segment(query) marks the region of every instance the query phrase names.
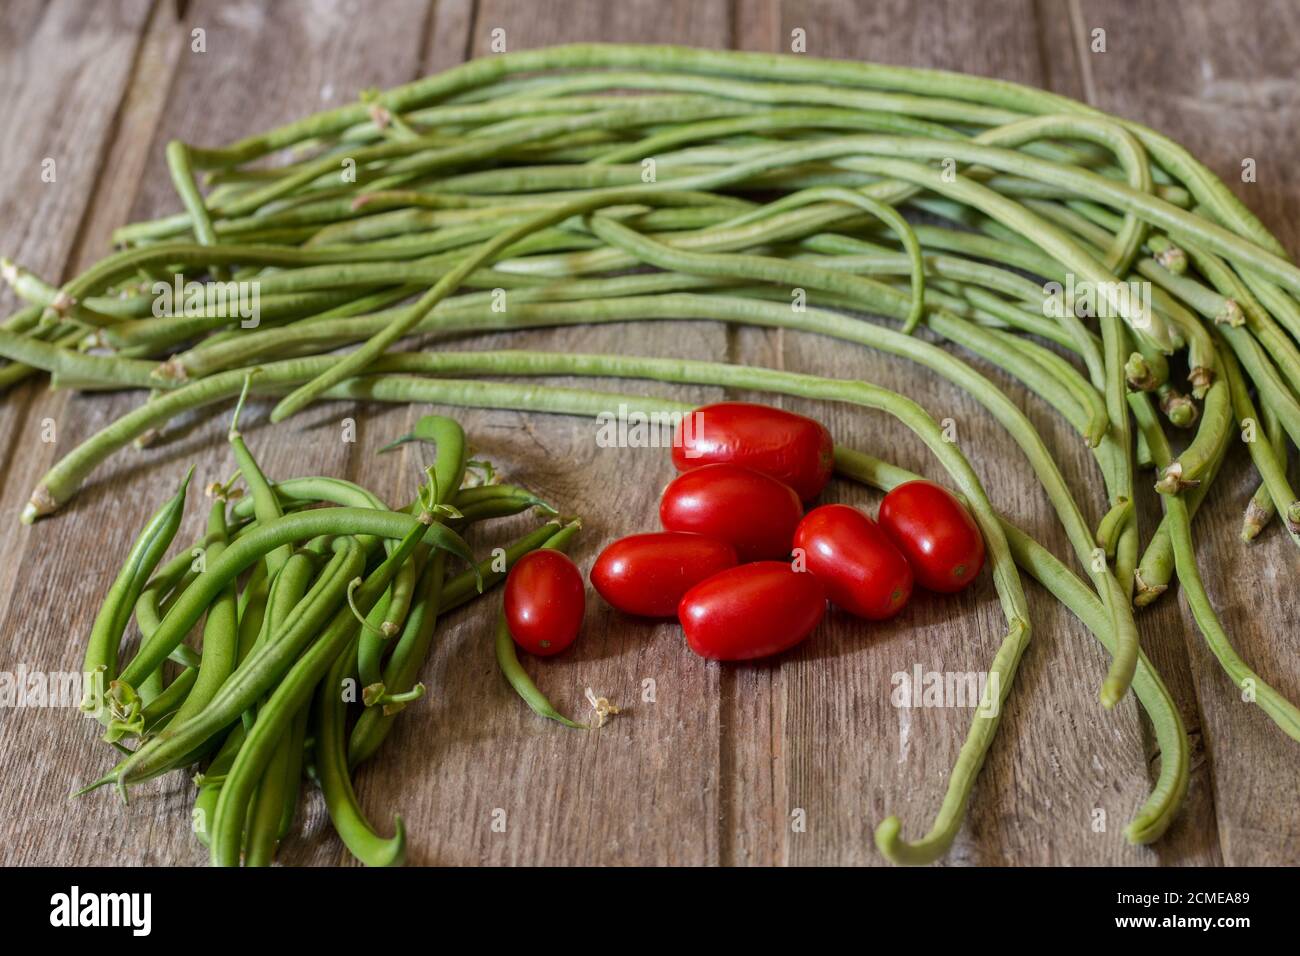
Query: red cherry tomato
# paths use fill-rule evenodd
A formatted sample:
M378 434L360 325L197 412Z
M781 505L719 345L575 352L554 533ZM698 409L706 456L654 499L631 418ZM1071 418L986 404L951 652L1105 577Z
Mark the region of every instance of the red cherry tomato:
M555 550L543 549L526 554L509 570L504 589L504 610L511 635L520 647L538 656L551 656L564 650L576 640L585 610L585 591L581 573L567 556Z
M977 524L961 503L947 490L931 482L916 480L899 485L885 496L879 510L879 525L911 565L916 582L933 592L950 593L963 589L976 577L984 563L985 545Z
M858 509L846 505L834 504L819 507L808 513L797 527L793 547L803 552L807 570L822 581L832 603L857 616L872 620L881 620L891 617L903 608L911 595L913 575L907 561L876 523Z
M651 617L672 617L686 591L703 580L738 563L736 551L729 543L703 535L678 532L660 532L628 536L612 543L603 550L591 569L590 578L594 587L609 604L626 613Z
M677 612L691 650L706 658L727 661L753 659L783 652L804 640L820 622L825 612L825 588L813 574L795 571L785 561L764 561L738 566L722 572L698 584L684 595Z
M709 464L724 462L743 466L773 477L792 487L802 500L807 501L816 497L828 482L833 469L833 443L827 428L813 419L777 408L753 403L725 402L702 407L684 418L677 428L672 450L673 466L683 472Z
M665 490L660 506L661 523L666 530L704 534L733 544L741 561L784 558L789 555L794 531L802 515L802 507L798 496L790 487L767 475L731 464L712 464L685 472L672 481Z

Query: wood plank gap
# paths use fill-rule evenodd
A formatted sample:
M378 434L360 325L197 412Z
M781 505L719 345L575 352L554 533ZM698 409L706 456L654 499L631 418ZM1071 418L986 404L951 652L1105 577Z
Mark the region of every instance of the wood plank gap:
M1083 12L1079 0L1070 0L1070 20L1073 32L1085 102L1095 104L1098 100L1095 82L1091 67L1088 29L1083 17Z

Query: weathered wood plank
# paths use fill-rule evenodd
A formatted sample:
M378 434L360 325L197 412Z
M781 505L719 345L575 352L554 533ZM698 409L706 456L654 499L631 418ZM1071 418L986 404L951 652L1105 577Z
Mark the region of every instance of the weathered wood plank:
M100 191L110 144L116 144L115 122L148 21L149 5L142 1L118 6L104 22L87 30L82 9L75 3L24 3L7 5L3 14L5 47L0 58L0 89L7 91L0 121L6 147L0 151L0 253L54 283L65 277L79 235L93 233L95 225L85 220L89 202ZM47 395L43 376L6 393L0 403L0 432L13 436L10 453L0 458L0 541L5 554L14 554L27 547L32 536L16 522L31 486L50 462L54 448L43 440L41 424L64 399ZM7 609L18 561L0 565L0 616ZM20 306L6 284L0 284L0 315L7 316ZM88 61L103 64L95 71L77 68Z
M428 673L431 696L403 717L388 748L359 779L360 791L410 810L412 859L433 863L716 863L716 843L718 734L716 673L684 650L676 625L652 625L616 614L591 593L581 643L563 656L544 662L524 656L525 666L562 711L587 719L587 686L629 710L596 734L576 733L543 721L524 708L498 675L491 644L499 594L453 617L440 633ZM666 448L597 448L593 421L493 412L453 412L464 424L478 455L492 459L511 479L534 488L563 512L581 514L585 526L571 553L584 573L605 543L624 534L657 527L657 492L672 475ZM666 41L687 35L712 46L726 44L725 3L638 3L547 2L527 5L483 1L478 4L470 43L474 56L490 56L492 31L500 29L510 50L581 40ZM548 330L458 337L450 348L508 348L725 358L725 338L709 323ZM600 382L593 386L636 395L681 395L684 390L635 382ZM506 832L492 832L492 813L505 811ZM693 389L684 393L706 401L716 390ZM654 702L641 697L646 680L654 681ZM504 540L498 530L476 549ZM531 525L515 520L511 536Z
M0 250L49 280L59 282L76 271L78 240L96 229L88 210L113 182L109 172L120 153L120 133L138 114L124 103L150 35L148 2L118 5L98 23L88 24L82 7L75 3L8 4L3 12L5 49L0 58L0 86L7 107L0 116L5 147L0 153ZM72 551L63 551L43 529L19 526L17 517L36 479L65 445L65 396L49 393L43 376L5 394L0 405L0 429L8 438L0 490L0 547L7 559L0 563L0 631L8 637L0 651L0 670L11 673L21 668L42 672L79 669L70 662L89 626L98 580L82 562L97 552L83 543L89 537L100 543L100 555L126 546L128 526L98 529ZM0 819L6 822L0 858L6 862L54 861L66 842L55 834L76 833L79 810L64 797L75 774L71 756L85 745L86 724L69 716L76 711L56 706L8 711L0 727L6 758L5 778L29 783L0 790ZM14 300L7 288L0 291L4 315L12 311ZM53 182L42 181L42 161L53 160ZM52 420L59 445L42 441ZM93 828L83 838L94 840Z

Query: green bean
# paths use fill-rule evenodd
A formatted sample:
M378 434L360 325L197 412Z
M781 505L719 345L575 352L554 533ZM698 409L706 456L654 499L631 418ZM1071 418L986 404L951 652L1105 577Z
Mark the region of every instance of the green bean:
M119 721L111 721L103 738L106 742L113 743L130 734L137 735L143 739L155 733L171 719L192 691L199 672L195 667L187 667L180 673L158 694L146 703L139 712L138 720L129 726Z
M1195 244L1189 244L1188 250L1197 268L1229 302L1236 304L1247 326L1267 351L1292 390L1300 389L1300 353L1295 344L1264 309L1249 289L1223 261Z
M517 488L517 493L481 499L463 506L457 505L457 510L461 512L461 517L447 520L449 527L459 531L478 521L513 516L534 508L547 515L557 514L557 510L534 494Z
M404 862L405 832L400 816L394 816L395 835L388 840L380 837L360 811L348 768L345 726L346 712L342 689L352 673L356 658L356 640L337 658L316 691L316 767L332 822L350 852L367 866L396 866Z
M1120 497L1103 518L1098 527L1096 538L1098 546L1102 548L1108 558L1114 558L1120 537L1126 525L1130 522L1133 510L1133 503L1131 499Z
M673 101L650 101L588 114L541 119L492 137L483 137L446 147L422 137L414 140L384 143L354 150L349 157L357 164L358 181L378 191L409 182L418 176L473 160L489 158L523 143L573 134L588 129L615 129L625 125L634 126L666 121L677 122L738 114L749 111L752 107L704 99L693 102ZM297 172L231 201L215 211L224 216L247 215L273 200L289 194L325 174L338 169L338 160L327 156L307 163ZM360 168L371 159L391 160L384 167L388 174L366 180Z
M375 605L367 617L360 636L371 638L363 658L359 647L353 656L355 668L362 691L362 701L367 709L396 702L383 680L383 657L392 649L395 639L404 639L417 614L420 584L430 574L428 549L418 548L408 564L415 570L409 594L403 596L403 610L400 623L386 629L380 627L388 618L389 603L393 600L393 587ZM443 562L435 556L434 560L438 565L437 577L441 578ZM417 696L424 694L422 685L417 692Z
M378 629L365 628L359 637L356 658L362 685L378 699L383 699L392 688L385 689L381 676L381 660L389 640L402 630L401 626L417 586L417 580L427 554L418 549L412 561L399 572L387 597ZM432 504L445 509L455 497L463 479L467 460L464 431L457 421L443 416L430 415L419 418L413 431L384 447L382 453L410 440L430 442L436 446L436 457L430 473L433 486ZM409 511L415 512L419 505L418 500Z
M174 357L154 373L182 379L201 378L222 370L307 349L315 350L357 341L384 329L399 310L387 310L342 321L323 316L309 322L250 333L220 344L203 344ZM510 303L570 302L584 314L599 310L601 303L582 300L625 297L727 285L719 280L662 273L655 273L596 280L575 280L513 290L509 294ZM495 314L492 293L471 293L441 303L412 331L419 332L440 327L440 321L454 313L479 320ZM552 311L562 315L564 311L557 305ZM509 311L516 312L519 305L512 304Z
M210 830L220 789L243 741L245 732L243 726L237 723L228 733L206 771L198 776L198 793L196 797L191 822L195 834L203 845L210 846Z
M1167 382L1157 387L1156 392L1159 402L1159 407L1171 424L1178 428L1189 429L1195 425L1200 415L1199 409L1191 399L1178 390L1171 384Z
M1163 494L1177 494L1199 481L1199 477L1209 468L1223 433L1231 428L1233 402L1226 382L1221 379L1212 384L1208 391L1201 420L1201 425L1191 443L1165 469L1155 488Z
M293 756L296 750L301 755L302 739L292 730L281 738L257 788L249 811L244 841L245 866L269 866L274 856L281 833L289 793L297 790L290 786L290 776L294 771ZM307 713L305 708L294 716L293 724L295 729L300 719L306 720Z
M289 668L305 644L311 641L343 600L347 584L364 565L364 557L359 546L351 538L341 537L335 541L333 558L304 598L286 619L277 639L263 643L240 664L203 709L185 722L172 724L116 767L98 783L115 782L124 793L131 783L152 777L181 765L206 741L235 722ZM229 555L239 547L238 543L229 547L223 556ZM285 517L280 523L293 520Z
M387 505L372 492L353 482L331 477L300 477L272 483L271 487L282 504L327 502L348 507L369 508L384 511L389 510ZM235 502L231 512L234 517L247 517L253 513L254 504L251 498L243 498Z
M240 322L239 316L231 315L230 306L223 302L215 302L208 307L206 294L203 309L169 316L127 319L102 330L99 335L110 345L119 349L142 347L152 350L169 348L204 333L219 330ZM323 291L258 297L258 316L260 324L314 314L320 310L353 300L355 293L349 290L339 291ZM142 300L151 305L156 299L151 296Z
M259 522L267 523L283 515L277 497L244 440L238 424L251 384L252 372L247 377L233 413L227 436L233 455L245 482L249 488L254 505L254 514ZM265 555L268 579L274 579L283 567L292 552L292 546L286 543Z
M322 557L330 542L329 536L319 536L306 549L294 550L274 577L267 577L270 582L261 625L256 636L241 657L242 661L268 644L283 639L286 623L303 600L319 570L317 557Z
M245 851L247 866L269 866L280 838L291 775L299 771L294 771L295 741L287 734L281 741L257 788L245 827ZM288 558L272 582L264 626L250 653L263 645L285 637L285 624L296 607L305 597L317 567L310 551L295 551ZM253 706L244 711L246 727L255 721ZM305 711L295 717L295 727L307 717ZM327 538L316 539L316 546L323 549ZM299 755L302 744L300 739L297 744Z
M1126 381L1130 389L1148 392L1154 391L1161 386L1166 384L1168 379L1168 365L1162 354L1158 361L1151 361L1149 356L1145 355L1139 350L1131 353L1124 367Z
M147 639L156 630L161 620L163 600L171 601L187 587L197 573L193 568L201 554L205 554L209 542L206 538L174 557L155 572L142 590L135 604L134 610L138 628L142 637Z
M153 671L182 639L208 605L232 579L275 547L336 532L341 522L352 520L355 532L397 538L409 530L410 516L364 509L339 508L299 512L265 523L227 547L179 598L156 631L122 672L120 680L132 685ZM460 538L444 526L435 525L427 531L428 543L469 559L468 549Z
M7 258L0 257L0 278L6 282L19 298L39 308L37 322L32 322L25 316L14 316L5 327L5 331L16 333L49 330L64 318L82 327L104 327L116 322L114 301L103 297L78 298L50 285L38 276Z
M465 90L484 87L507 74L554 68L614 67L665 71L688 92L701 91L710 76L671 76L673 70L691 74L727 73L766 80L831 82L852 88L826 87L832 105L847 104L852 96L880 96L872 87L902 91L894 110L913 100L928 104L946 96L956 102L948 114L936 117L995 125L1016 111L1100 116L1097 111L1067 98L995 80L880 65L709 51L694 51L677 47L572 46L516 53L472 63L384 94L380 100L385 107L401 112ZM1205 167L1197 162L1182 147L1144 127L1130 122L1124 124L1164 167L1187 184L1195 196L1219 218L1275 253L1282 247ZM244 162L309 137L333 134L365 120L364 110L343 107L240 142L221 150L197 151L196 160L203 166L224 166ZM589 81L592 89L605 89L614 78L605 73L561 79L571 87ZM734 82L741 96L758 84ZM631 78L646 81L646 74L631 74ZM992 109L974 103L995 103ZM557 83L550 77L538 82Z
M1218 328L1221 336L1228 344L1243 368L1248 372L1260 395L1261 400L1273 406L1292 442L1300 441L1300 403L1281 377L1273 363L1254 337L1247 330L1226 326Z
M1135 591L1133 603L1138 608L1148 605L1165 592L1174 575L1174 559L1169 515L1166 514L1152 536L1135 572ZM1187 500L1189 518L1194 517L1205 498L1232 442L1232 431L1225 431L1211 466L1200 484L1187 491L1184 496ZM1154 467L1154 454L1151 463Z
M279 839L283 840L291 830L300 795L307 743L307 732L310 713L306 708L296 714L289 736L290 744L290 758L285 773L286 784L281 819L278 833Z
M240 849L240 835L252 791L273 756L279 740L297 713L309 700L313 690L354 637L357 624L350 607L338 610L324 632L289 670L259 713L258 722L249 730L218 798L211 851L214 864L238 865ZM400 544L358 589L357 604L364 614L376 602L417 543L436 527L426 513L418 519L389 512L384 519L406 518L408 523ZM331 761L322 764L318 753L317 771L336 825L345 826L344 842L354 843L359 818L338 816L338 803L346 801L351 787L346 786L346 760L342 764L343 781L333 774L341 768ZM357 530L373 533L382 525L359 520L380 518L377 512L358 510L342 518L361 525ZM400 860L405 839L400 829L393 840L393 859Z
M238 625L238 659L242 662L250 653L260 634L266 617L271 589L274 583L267 577L266 562L257 562L240 594L237 607Z
M118 677L118 655L120 643L133 607L155 568L176 534L182 517L186 493L193 471L189 468L175 495L157 511L141 531L105 598L93 624L82 666L87 684L86 693L80 705L82 711L98 715L102 722L107 722L105 688ZM146 676L162 663L160 659L140 676Z
M117 739L128 733L144 736L157 725L161 716L166 715L179 722L199 711L227 678L235 666L238 649L236 596L233 582L218 597L208 610L203 630L202 656L198 667L188 667L172 684L164 694L143 710L140 721L134 723L110 722L109 731ZM227 544L226 504L224 494L219 492L211 505L205 542L205 558L216 558ZM157 629L155 624L146 635L142 629L142 636L149 637ZM137 600L137 613L142 602ZM161 667L153 673L161 674Z

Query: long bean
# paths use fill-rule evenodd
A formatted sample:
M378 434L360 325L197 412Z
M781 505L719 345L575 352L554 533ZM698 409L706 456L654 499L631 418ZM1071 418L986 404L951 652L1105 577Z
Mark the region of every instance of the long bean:
M1257 704L1280 729L1294 740L1300 741L1300 710L1259 677L1238 655L1225 632L1205 590L1195 559L1188 505L1180 495L1164 496L1177 570L1194 617L1209 648L1233 683L1242 693L1243 701ZM1146 435L1157 465L1166 466L1172 460L1168 445L1149 411L1143 415L1140 401L1134 401L1136 419ZM1135 395L1135 399L1143 400L1145 396Z

